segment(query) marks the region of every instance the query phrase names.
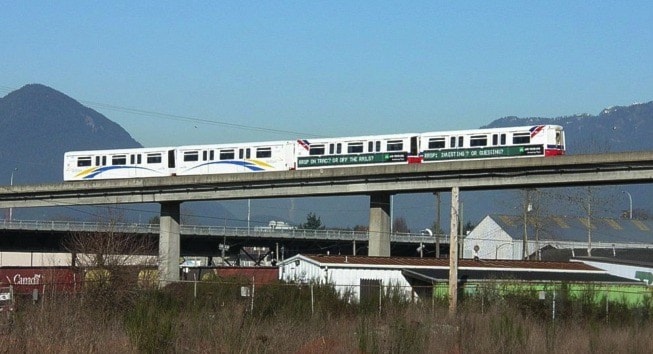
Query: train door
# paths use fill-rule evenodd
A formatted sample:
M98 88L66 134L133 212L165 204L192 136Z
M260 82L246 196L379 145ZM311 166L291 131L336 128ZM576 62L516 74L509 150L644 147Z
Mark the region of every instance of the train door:
M238 172L247 172L250 170L245 167L248 165L245 160L249 160L251 157L251 149L249 148L240 148L238 157L241 161L242 163L238 169Z
M419 163L421 162L421 158L419 155L419 148L418 137L414 136L410 138L410 150L409 150L407 159L408 163Z
M176 175L176 171L175 150L168 150L167 166L172 176Z

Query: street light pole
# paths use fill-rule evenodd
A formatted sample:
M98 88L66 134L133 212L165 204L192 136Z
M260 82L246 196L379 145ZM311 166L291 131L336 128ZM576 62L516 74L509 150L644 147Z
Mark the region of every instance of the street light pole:
M629 199L629 219L632 219L633 215L632 204L632 196L629 192L625 191L621 191L626 194L628 194L627 195Z
M14 168L11 173L10 182L10 186L13 186L14 173L18 170L18 168ZM8 220L11 222L12 221L13 209L11 206L9 209L9 216Z

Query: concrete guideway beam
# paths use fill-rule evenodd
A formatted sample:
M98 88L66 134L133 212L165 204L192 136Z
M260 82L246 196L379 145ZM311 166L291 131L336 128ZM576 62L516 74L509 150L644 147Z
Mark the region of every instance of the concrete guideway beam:
M180 236L180 202L166 202L161 204L160 225L159 248L158 270L159 272L159 286L163 287L171 283L179 280Z
M370 196L370 210L369 231L368 252L368 256L377 256L390 257L390 225L391 227L390 212L391 194L387 193L375 193Z

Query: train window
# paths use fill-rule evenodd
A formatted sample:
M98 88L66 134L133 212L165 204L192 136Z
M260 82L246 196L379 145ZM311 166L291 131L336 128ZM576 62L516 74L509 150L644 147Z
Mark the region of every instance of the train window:
M497 134L493 134L492 137L492 145L498 145L498 136Z
M477 135L475 136L471 136L470 141L470 147L487 146L487 136L485 135Z
M506 145L506 134L501 134L500 141L501 139L501 145Z
M342 152L342 145L341 143L337 143L336 146L336 154L341 154Z
M335 144L330 144L329 147L329 154L333 155L335 152Z
M235 157L235 153L233 149L228 149L230 150L220 150L219 157L220 160L227 160L234 159Z
M270 158L272 154L271 153L271 148L269 147L266 147L262 148L257 148L256 153L256 157L259 158Z
M133 155L130 155L130 164L133 164L131 165L135 164L135 155L131 154Z
M437 149L444 148L445 146L445 139L443 138L430 138L428 144L428 148L431 149Z
M513 144L526 144L530 143L530 133L515 133L513 136Z
M188 152L184 152L183 157L184 161L199 161L199 155L198 151L186 151Z
M319 145L312 145L310 146L309 155L324 155L325 151L325 146L321 144Z
M455 137L451 137L450 140L450 148L455 148L456 146L456 139Z
M208 156L208 152L205 150L203 151L202 152L202 160L205 161L206 161Z
M139 154L137 156L137 164L139 164L139 166L142 162L142 156L143 155Z
M458 137L458 145L459 147L463 147L464 145L464 138L465 137L462 136Z
M126 155L115 155L113 156L112 157L112 165L126 165L127 161L127 159Z
M100 166L100 156L96 156L95 161L95 166Z
M381 150L381 143L380 141L376 141L376 152L382 151Z
M248 149L245 149L246 159L249 159L251 156L251 152L250 148L246 148Z
M90 157L78 157L77 162L77 166L80 167L86 167L91 166L92 162L92 158Z
M402 151L403 149L403 141L399 140L392 140L387 142L387 151Z
M146 155L147 157L146 162L147 160L147 164L152 164L161 163L162 161L162 155L159 153L150 153Z
M363 143L361 142L355 142L351 143L348 143L347 152L350 153L362 153L363 151Z
M374 143L371 141L369 142L368 143L368 152L373 152Z
M107 158L106 156L102 156L102 160L101 164L102 166L106 166L107 164Z
M215 158L215 152L214 150L210 150L209 156L209 160L213 161Z

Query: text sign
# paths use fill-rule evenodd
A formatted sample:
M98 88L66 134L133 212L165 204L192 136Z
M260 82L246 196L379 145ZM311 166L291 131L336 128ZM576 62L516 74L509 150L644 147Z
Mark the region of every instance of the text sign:
M407 152L397 152L395 153L375 153L363 154L341 155L329 155L321 156L299 157L298 160L298 168L308 167L331 166L380 163L399 162L403 162L407 161Z
M503 157L532 156L544 155L544 148L541 144L536 146L516 146L494 147L475 148L465 149L453 149L424 151L423 160L426 161L447 160L464 159L477 159Z

